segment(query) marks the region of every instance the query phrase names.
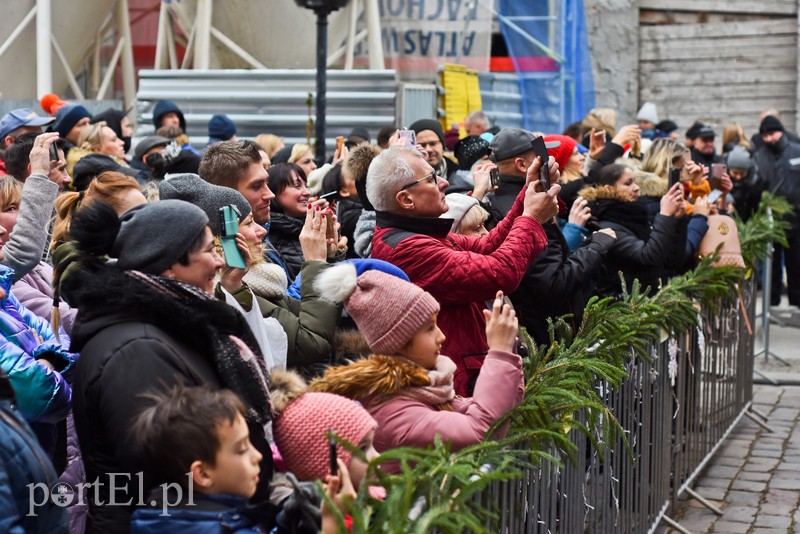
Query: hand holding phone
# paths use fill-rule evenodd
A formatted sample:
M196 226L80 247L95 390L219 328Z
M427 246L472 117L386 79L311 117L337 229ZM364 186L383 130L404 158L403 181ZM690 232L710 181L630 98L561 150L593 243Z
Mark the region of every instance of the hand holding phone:
M334 476L338 476L338 464L337 460L338 456L337 451L337 444L335 439L333 430L328 430L329 450L330 474Z
M491 169L490 170L489 174L490 180L490 186L493 188L498 186L499 182L499 170L495 167Z
M539 136L532 141L532 145L535 155L541 158L541 163L539 171L540 192L547 192L550 187L550 177L548 163L549 165L549 156L543 136Z
M235 205L229 204L219 209L222 231L221 242L223 250L223 254L227 265L232 268L245 269L247 266L243 256L237 245L235 238L238 232L239 218L240 213Z
M404 129L399 129L398 132L399 139L403 139L406 147L413 148L416 146L416 133L414 130Z

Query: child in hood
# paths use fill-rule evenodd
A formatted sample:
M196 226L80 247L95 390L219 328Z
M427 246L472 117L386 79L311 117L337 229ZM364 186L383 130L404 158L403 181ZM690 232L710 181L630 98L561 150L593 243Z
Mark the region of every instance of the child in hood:
M453 384L455 365L451 359L438 353L446 338L436 324L440 305L431 295L412 283L379 271L369 271L357 276L353 266L342 264L330 269L317 279L317 288L322 296L336 302L340 300L374 353L369 358L331 369L310 384L310 391L336 393L360 402L378 423L374 445L379 452L403 446L425 447L433 443L436 435L456 449L480 442L495 421L523 399L522 359L515 352L518 321L511 305L503 304L502 293L498 292L491 311L484 310L489 351L476 382L473 398L456 397Z

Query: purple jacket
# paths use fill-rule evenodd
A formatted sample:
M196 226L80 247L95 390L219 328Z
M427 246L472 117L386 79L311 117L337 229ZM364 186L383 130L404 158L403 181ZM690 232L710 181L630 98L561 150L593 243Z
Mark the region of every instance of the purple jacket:
M34 314L46 320L50 320L53 307L53 291L52 287L53 275L52 267L41 261L34 269L14 284L11 289L19 302ZM67 333L71 334L72 326L78 311L70 307L62 300L59 306L61 325Z

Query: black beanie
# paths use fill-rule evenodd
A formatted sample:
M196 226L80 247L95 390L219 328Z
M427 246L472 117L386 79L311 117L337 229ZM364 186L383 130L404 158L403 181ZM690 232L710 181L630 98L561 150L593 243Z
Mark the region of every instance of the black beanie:
M445 144L445 140L443 130L441 124L437 121L433 119L420 119L413 123L408 129L415 131L417 135L421 132L427 130L433 131L437 136L442 144L443 145Z
M780 120L776 116L769 115L764 118L760 125L759 129L759 133L764 134L769 132L778 131L785 131L784 127Z

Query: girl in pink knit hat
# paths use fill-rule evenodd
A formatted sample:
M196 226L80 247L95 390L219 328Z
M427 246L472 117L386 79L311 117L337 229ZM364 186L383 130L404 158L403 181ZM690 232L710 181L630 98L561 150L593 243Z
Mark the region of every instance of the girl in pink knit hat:
M412 283L380 271L368 271L358 276L352 265L340 264L330 269L317 279L316 286L321 296L335 302L342 302L374 353L369 358L331 369L310 384L310 391L335 393L359 401L378 423L374 445L379 452L403 446L425 447L432 444L437 434L455 450L481 441L493 423L523 399L522 359L515 352L519 323L512 307L503 303L503 294L498 292L491 311L484 310L489 351L476 382L473 398L456 397L453 385L455 364L439 351L446 338L435 322L441 306L431 295Z

